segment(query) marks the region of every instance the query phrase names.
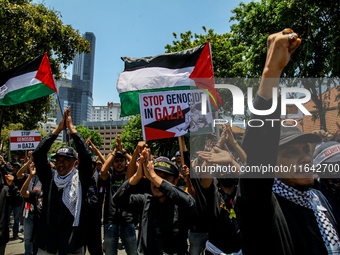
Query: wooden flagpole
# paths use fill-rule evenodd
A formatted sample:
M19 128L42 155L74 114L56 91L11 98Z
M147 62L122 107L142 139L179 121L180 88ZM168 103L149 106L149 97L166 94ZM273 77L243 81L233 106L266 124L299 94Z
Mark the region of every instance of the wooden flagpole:
M179 136L178 138L180 151L181 155L181 161L182 167L185 163L184 161L183 150L185 142L184 137L185 136Z

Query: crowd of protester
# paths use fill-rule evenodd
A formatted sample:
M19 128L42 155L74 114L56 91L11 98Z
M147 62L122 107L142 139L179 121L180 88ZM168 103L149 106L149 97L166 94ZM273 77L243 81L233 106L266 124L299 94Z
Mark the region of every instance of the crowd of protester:
M278 176L273 174L262 178L256 178L241 170L246 166L300 166L318 164L332 166L340 164L340 143L331 140L332 136L322 131L316 131L312 134L305 134L296 127L277 125L265 121L262 127L248 127L243 139L241 147L235 138L229 125L220 126L222 133L218 141L206 140L204 148L195 155L190 155L185 145L170 158L153 156L145 141L140 141L133 152L127 152L119 136L112 152L105 158L88 137L85 142L73 125L69 106L57 127L43 139L33 153L29 152L27 162L22 166L17 161L11 164L0 158L0 255L5 254L5 248L10 236L9 217L13 211L14 220L12 238L18 237L21 214L23 218L25 254L83 254L87 251L91 254L117 254L120 239L127 254L299 254L340 254L339 226L340 218L340 177L316 175L312 172L291 172ZM254 102L254 108L264 110L272 107L272 89L278 87L282 69L287 65L293 52L299 47L301 41L292 30L290 33L280 32L269 36L266 61L259 90ZM64 146L56 151L53 164L46 155L59 133L68 128L76 148ZM192 171L197 166L211 166L217 164L231 166L237 170L229 174L220 173L214 174L208 171ZM269 116L252 115L253 119L280 119L280 102L277 109ZM92 161L93 153L98 157Z

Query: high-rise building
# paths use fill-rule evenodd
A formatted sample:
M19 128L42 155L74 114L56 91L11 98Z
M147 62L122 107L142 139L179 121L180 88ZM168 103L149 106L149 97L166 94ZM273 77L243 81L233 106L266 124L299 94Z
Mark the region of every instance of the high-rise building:
M56 122L56 118L48 118L47 122L42 124L42 129L46 132L48 133L51 132L58 126ZM58 136L56 140L54 141L59 142L63 142L63 138L64 132L63 130Z
M120 117L121 109L121 104L119 103L108 102L107 106L93 106L92 109L92 122L104 121L121 120L129 120L129 117Z
M123 125L127 125L128 120L115 120L117 121L112 120L112 121L89 122L83 122L83 124L82 125L90 130L94 130L99 132L100 136L103 140L101 148L98 148L103 155L107 157L108 153L112 152L111 148L111 144L115 137L123 131ZM128 152L131 154L134 152Z
M73 87L72 80L64 79L55 82L58 90L58 95L60 103L60 106L58 100L56 103L58 104L58 108L63 108L57 112L57 123L59 123L62 117L62 113L66 110L67 106L71 107L72 120L75 124L80 122L80 112L81 104L80 100L81 90Z
M86 32L83 36L83 38L89 41L90 45L91 53L86 53L76 54L73 65L73 73L72 78L73 92L70 93L75 95L74 102L73 102L75 107L71 109L72 119L75 125L83 124L81 123L84 121L92 120L93 90L94 64L95 56L95 47L96 39L95 35L91 32Z

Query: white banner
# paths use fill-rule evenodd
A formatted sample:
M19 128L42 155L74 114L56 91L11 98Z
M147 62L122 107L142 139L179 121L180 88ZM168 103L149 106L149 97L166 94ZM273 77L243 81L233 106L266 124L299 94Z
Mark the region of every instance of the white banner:
M10 131L10 149L11 151L16 150L34 150L38 145L41 140L41 132L36 130L32 130L34 131Z
M203 90L186 90L184 91L156 92L150 93L139 94L140 109L141 115L143 135L144 140L150 140L176 137L191 134L189 135L205 134L214 132L212 113L208 95ZM202 97L204 101L202 105Z

